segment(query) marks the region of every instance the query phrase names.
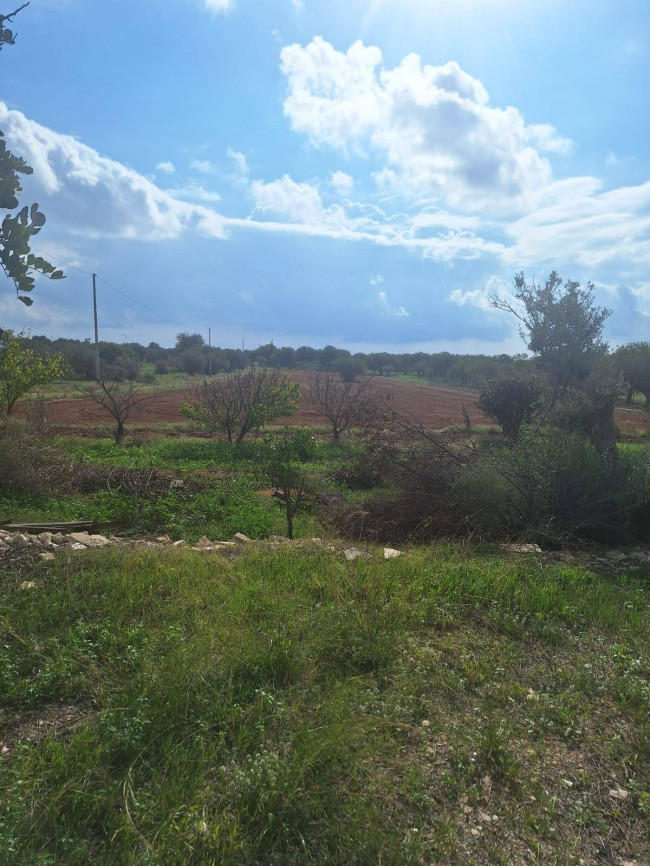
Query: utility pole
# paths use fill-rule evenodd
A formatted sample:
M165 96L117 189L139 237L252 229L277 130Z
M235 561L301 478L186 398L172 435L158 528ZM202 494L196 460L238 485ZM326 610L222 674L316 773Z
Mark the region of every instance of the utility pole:
M209 375L211 378L212 374L212 356L211 333L211 328L209 328Z
M100 378L99 342L98 339L98 323L97 312L96 289L96 274L92 273L93 285L93 300L94 322L95 344L95 377L98 382Z

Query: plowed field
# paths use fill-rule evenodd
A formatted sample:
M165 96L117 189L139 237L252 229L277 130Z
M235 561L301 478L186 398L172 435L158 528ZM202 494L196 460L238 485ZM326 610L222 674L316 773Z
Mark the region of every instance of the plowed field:
M451 423L463 424L463 405L473 423L481 424L490 423L483 414L474 407L477 394L430 386L425 383L421 385L385 377L372 377L377 394L393 410L410 416L429 428ZM192 399L191 389L178 389L164 392L156 398L135 409L129 419L128 425L144 426L185 421L180 411L181 404ZM48 405L52 413L53 420L62 427L92 427L96 425L110 423L111 419L101 407L84 399L51 400ZM301 386L301 397L298 411L290 418L275 422L314 426L323 424L323 420L315 411L308 397L307 373L295 371L290 373L290 378ZM616 412L616 421L623 430L646 429L650 427L650 413L620 409ZM16 415L25 414L24 405L16 410Z
M463 423L463 404L475 423L486 423L486 418L472 405L476 399L476 394L415 384L385 377L373 377L373 383L378 395L391 409L414 417L426 426L435 426L444 423ZM191 399L191 388L166 391L156 398L133 410L128 422L139 426L164 422L173 423L185 420L180 411L181 404ZM111 419L103 408L85 399L50 400L48 407L55 422L62 426L89 426L110 423ZM307 380L308 374L297 371L290 373L291 380L301 385L301 397L298 411L290 419L279 419L277 423L285 422L301 425L316 425L324 423L314 409L308 397ZM24 406L16 410L16 415L24 414Z

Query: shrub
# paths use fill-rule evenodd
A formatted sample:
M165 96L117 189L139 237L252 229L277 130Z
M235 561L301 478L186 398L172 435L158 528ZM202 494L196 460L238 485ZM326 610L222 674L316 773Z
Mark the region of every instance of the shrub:
M523 377L515 375L508 375L492 381L487 384L481 392L476 405L486 416L497 423L502 428L504 435L510 442L514 442L517 438L523 425L528 424L534 416L540 405L542 394L542 389L537 379L533 377Z
M614 542L629 540L633 534L647 536L649 524L646 519L650 505L650 452L646 449L625 452L616 458L598 453L585 434L575 430L554 430L543 436L525 430L512 449L497 448L484 455L481 461L463 472L457 480L455 495L468 513L474 531L487 536L525 535L559 543L572 537Z

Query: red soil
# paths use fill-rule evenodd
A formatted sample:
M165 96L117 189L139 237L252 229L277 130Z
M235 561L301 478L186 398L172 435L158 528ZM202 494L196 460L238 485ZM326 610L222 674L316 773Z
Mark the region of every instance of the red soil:
M390 378L372 377L377 394L393 410L412 417L427 427L437 427L451 423L463 425L463 405L472 422L478 424L491 423L474 405L477 394L412 383ZM135 408L126 426L181 422L185 420L180 411L181 404L192 399L192 389L179 389L165 392L155 399ZM48 404L54 421L63 427L74 426L92 427L99 424L110 424L112 419L101 407L84 399L51 400ZM290 374L291 380L301 385L301 397L298 411L289 419L278 419L277 423L288 423L296 425L318 426L324 423L309 401L307 385L308 373L293 370ZM623 430L650 428L650 415L644 412L619 409L616 413L616 421ZM24 415L24 405L15 413Z

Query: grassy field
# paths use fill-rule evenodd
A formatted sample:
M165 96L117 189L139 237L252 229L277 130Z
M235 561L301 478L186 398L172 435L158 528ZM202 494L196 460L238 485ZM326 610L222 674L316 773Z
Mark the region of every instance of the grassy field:
M12 864L394 864L571 864L649 860L650 787L648 630L650 615L648 574L605 579L574 568L542 568L537 562L459 547L420 548L393 562L375 558L349 563L338 555L304 543L270 550L248 548L232 559L178 551L162 553L116 549L61 556L29 577L33 587L22 586L24 575L4 575L0 614L0 740L0 857Z

